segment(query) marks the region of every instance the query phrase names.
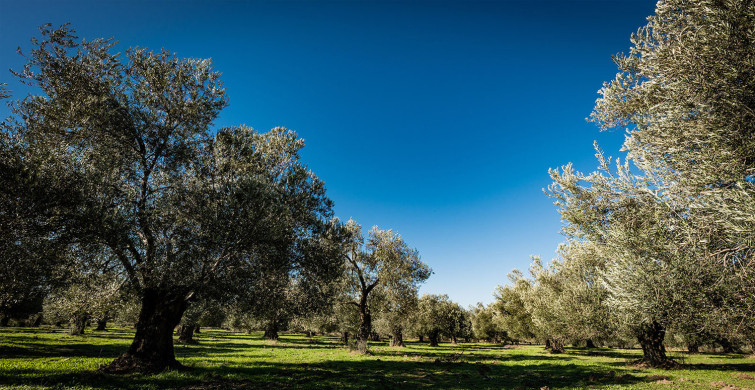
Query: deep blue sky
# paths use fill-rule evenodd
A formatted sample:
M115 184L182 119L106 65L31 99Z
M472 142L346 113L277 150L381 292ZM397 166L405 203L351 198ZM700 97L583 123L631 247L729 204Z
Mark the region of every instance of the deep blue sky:
M27 47L39 24L70 22L83 38L116 37L121 47L141 46L157 50L164 47L186 57L213 58L216 69L222 72L230 103L216 125L248 124L261 131L280 125L294 130L308 142L302 158L326 184L338 217L398 231L435 271L421 292L446 294L464 305L491 301L494 287L507 282L506 274L514 268L527 269L531 253L550 259L561 239L559 214L541 189L551 183L546 170L573 161L578 169L591 170L596 166L592 142L597 139L608 154L617 156L623 133L600 133L595 125L586 122L603 81L612 79L617 72L610 55L629 50L629 38L654 10L654 1L457 1L370 2L366 1L293 2L191 1L0 1L0 81L13 81L6 68L21 68L16 46Z

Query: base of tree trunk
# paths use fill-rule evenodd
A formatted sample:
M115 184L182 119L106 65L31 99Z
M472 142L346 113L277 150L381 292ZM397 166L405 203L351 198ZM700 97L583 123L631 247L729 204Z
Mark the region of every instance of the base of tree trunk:
M402 329L398 328L394 328L392 337L390 341L390 346L393 347L404 347L405 345L403 339L403 333Z
M436 335L432 334L428 336L429 341L429 345L432 347L437 347L439 344L439 335Z
M546 344L547 347L550 353L565 353L564 343L562 340L556 339L550 339Z
M343 332L342 335L341 340L343 343L348 345L349 339L349 332Z
M70 332L70 335L83 335L85 331L87 320L86 318L75 318L71 326Z
M717 342L722 348L724 353L736 353L740 352L739 348L733 343L727 339L723 338L721 338L717 340Z
M174 359L170 360L156 362L152 360L148 361L138 358L128 353L125 353L108 364L100 367L99 371L110 374L124 374L137 372L142 373L149 374L162 372L168 370L186 370L187 368Z
M199 343L192 337L196 328L192 325L184 325L179 327L178 331L179 337L177 341L178 343L194 345Z
M197 325L194 330L194 333L198 333L197 334L201 333L200 331L200 327L201 326Z
M665 336L665 328L657 322L649 324L645 324L640 327L637 332L638 341L643 350L643 358L632 363L635 365L659 368L674 368L679 366L679 363L667 357L665 347L663 343Z
M144 289L141 308L134 338L128 351L110 363L99 368L102 372L123 374L135 372L146 373L154 373L183 367L175 358L173 343L173 333L187 307L187 303L183 298L185 294L179 294L152 289Z
M105 319L101 320L98 320L97 323L96 331L104 331L106 330L107 320Z
M585 343L586 348L597 348L592 339L587 339Z
M279 339L279 335L277 331L278 330L273 330L267 329L269 330L265 330L264 334L264 338L265 338L269 340L276 341Z

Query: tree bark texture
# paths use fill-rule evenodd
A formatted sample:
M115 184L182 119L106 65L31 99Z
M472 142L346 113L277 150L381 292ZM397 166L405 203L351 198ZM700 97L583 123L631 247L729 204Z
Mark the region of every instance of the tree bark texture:
M546 343L547 347L551 353L565 353L564 344L563 340L556 338L550 338Z
M182 368L181 364L175 359L173 344L173 332L187 307L187 303L183 295L159 290L152 288L144 288L140 312L133 341L127 352L109 364L102 367L102 371L112 373L140 372L149 373L159 372L169 369Z
M431 347L437 347L439 344L440 335L439 331L435 330L430 332L429 332L428 336L429 342Z
M394 326L392 329L392 337L390 343L391 347L404 347L405 345L403 339L403 330L401 326Z
M371 315L368 305L367 307L366 297L363 297L360 303L360 326L358 331L357 338L360 341L367 341L372 333L371 320Z
M269 340L278 340L279 338L279 328L277 320L272 320L267 323L264 333L264 337Z
M70 334L73 335L84 335L86 325L88 320L88 316L84 315L78 315L73 318L71 325Z
M675 363L666 356L666 352L664 344L665 332L665 327L655 321L649 324L643 324L639 329L637 333L638 341L642 348L643 352L643 359L640 361L652 367L663 367L672 365Z
M179 326L178 331L179 336L178 341L179 343L188 344L197 344L197 341L193 337L196 328L192 323L187 325L183 325Z

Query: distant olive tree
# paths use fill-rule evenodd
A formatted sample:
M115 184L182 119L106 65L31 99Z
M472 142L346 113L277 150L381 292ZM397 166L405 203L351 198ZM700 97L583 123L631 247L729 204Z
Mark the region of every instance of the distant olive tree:
M346 285L352 298L346 302L356 307L360 316L360 325L356 337L362 345L361 349L365 349L366 342L372 333L372 315L371 301L377 295L372 292L378 289L388 302L394 315L403 316L411 303L411 298L416 295L419 284L425 281L432 272L428 266L420 260L418 251L409 247L399 235L390 230L381 230L374 226L370 231L366 242L361 234L361 226L350 220L346 226L351 233L351 243L345 256L346 270ZM392 334L397 342L402 339L402 321L397 321Z

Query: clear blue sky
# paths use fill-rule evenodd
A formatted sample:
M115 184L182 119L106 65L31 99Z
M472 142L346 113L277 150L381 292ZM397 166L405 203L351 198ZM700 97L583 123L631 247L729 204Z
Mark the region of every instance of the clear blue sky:
M186 57L212 58L225 83L230 104L217 122L218 126L245 124L262 131L280 125L294 130L308 142L302 157L327 186L339 217L398 231L435 271L421 292L446 294L464 305L491 301L494 287L507 282L506 274L514 268L527 269L531 253L551 259L559 242L560 219L555 207L542 191L550 182L547 169L573 161L579 170L595 169L592 142L597 139L608 154L617 156L623 133L600 133L594 125L586 122L603 81L612 79L617 72L610 55L629 49L629 38L654 10L654 1L386 1L289 1L267 2L221 1L0 1L0 81L13 81L6 68L21 68L16 46L28 47L40 24L71 22L82 38L115 37L122 47L166 48Z

